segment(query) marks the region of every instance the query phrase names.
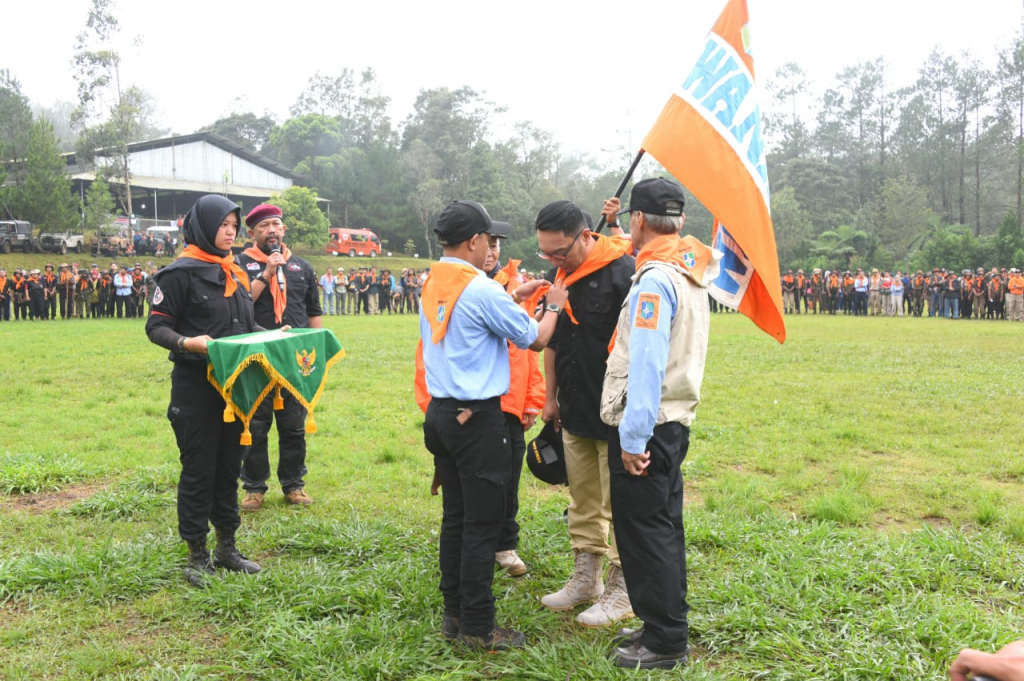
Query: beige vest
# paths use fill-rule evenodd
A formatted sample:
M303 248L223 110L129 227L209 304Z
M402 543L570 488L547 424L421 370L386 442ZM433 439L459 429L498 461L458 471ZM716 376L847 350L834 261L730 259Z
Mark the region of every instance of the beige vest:
M668 274L673 284L677 301L676 314L671 323L668 360L661 391L661 400L656 423L679 422L688 426L694 421L696 408L700 400L700 388L704 372L709 330L710 315L707 289L694 282L683 268L663 262L650 262L634 275L634 285L648 269L657 268ZM609 426L618 426L621 422L627 399L627 384L629 364L629 346L632 324L627 297L623 304L618 323L615 345L608 359L601 400L601 418ZM717 274L718 264L716 259L705 272L705 281L710 281Z

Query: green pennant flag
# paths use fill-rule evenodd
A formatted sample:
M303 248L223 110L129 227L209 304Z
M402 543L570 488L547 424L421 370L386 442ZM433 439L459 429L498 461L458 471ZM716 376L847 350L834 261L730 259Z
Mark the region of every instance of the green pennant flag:
M334 333L326 329L291 329L287 331L273 330L222 338L208 342L208 379L225 400L224 422L231 422L237 417L245 424L240 444L251 445L250 421L262 401L274 391L274 410L283 408L282 388L292 394L307 410L306 433L316 432L314 409L322 393L330 368L346 354Z

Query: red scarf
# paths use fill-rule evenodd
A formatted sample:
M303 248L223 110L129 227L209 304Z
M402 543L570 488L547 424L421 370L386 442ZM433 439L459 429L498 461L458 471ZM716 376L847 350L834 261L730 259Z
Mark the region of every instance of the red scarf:
M273 300L273 305L275 318L275 322L279 324L282 322L283 316L287 301L287 277L281 277L282 285L274 286L268 286ZM254 260L266 265L270 256L255 246L253 246L242 252ZM286 262L290 259L292 255L290 249L281 243L281 254Z
M235 292L237 288L236 280L241 283L246 290L250 290L248 277L242 269L235 262L231 254L221 257L206 252L194 245L188 245L177 258L190 258L209 263L220 265L226 276L226 280L224 297L231 297Z

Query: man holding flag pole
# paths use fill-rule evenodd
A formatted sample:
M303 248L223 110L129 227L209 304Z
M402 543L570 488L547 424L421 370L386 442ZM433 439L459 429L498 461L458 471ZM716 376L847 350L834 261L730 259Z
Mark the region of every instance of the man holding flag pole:
M682 188L663 178L643 180L634 186L627 211L638 270L620 315L607 363L601 401L601 418L610 426L608 444L613 520L626 585L635 614L644 622L640 630L623 629L611 659L626 668L672 668L688 660L687 584L681 465L688 449L690 428L700 397L710 322L708 295L747 316L781 344L785 339L777 255L769 208L769 194L759 108L755 96L753 58L746 0L729 0L706 40L697 64L665 106L614 197L605 203L605 217L618 214L618 198L643 154L649 153L682 183L716 216L713 249L679 233L685 220Z

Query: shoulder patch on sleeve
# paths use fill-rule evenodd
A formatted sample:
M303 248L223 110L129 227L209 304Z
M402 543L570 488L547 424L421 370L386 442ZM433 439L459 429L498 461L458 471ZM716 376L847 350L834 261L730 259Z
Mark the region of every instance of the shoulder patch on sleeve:
M153 297L153 305L158 305L162 303L164 299L164 295L162 291L158 285L155 289Z
M660 307L660 295L656 293L643 292L639 294L634 323L634 328L656 330L658 326L658 322Z

